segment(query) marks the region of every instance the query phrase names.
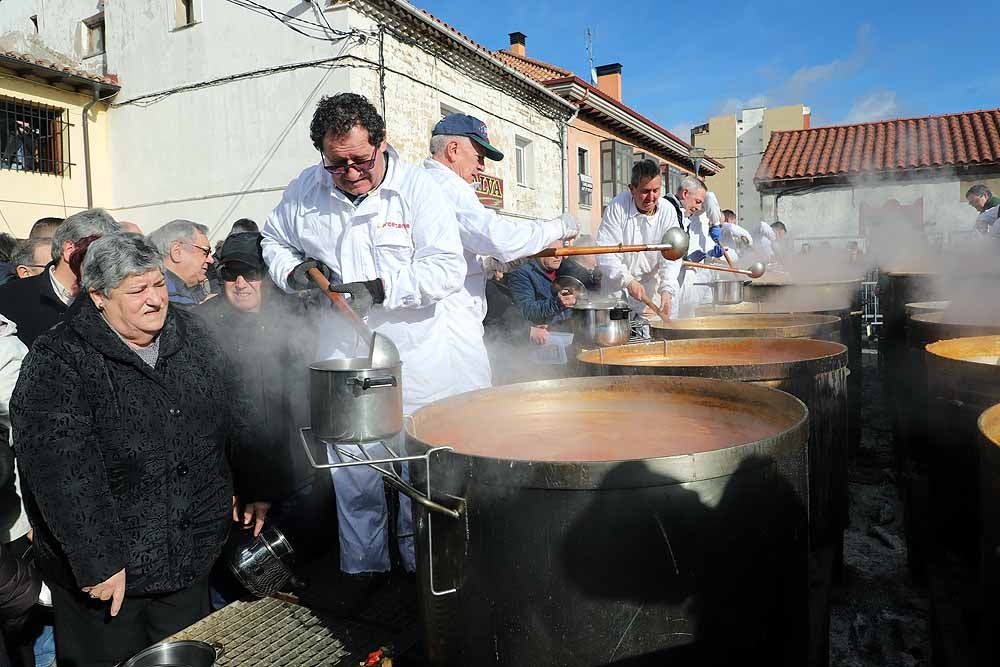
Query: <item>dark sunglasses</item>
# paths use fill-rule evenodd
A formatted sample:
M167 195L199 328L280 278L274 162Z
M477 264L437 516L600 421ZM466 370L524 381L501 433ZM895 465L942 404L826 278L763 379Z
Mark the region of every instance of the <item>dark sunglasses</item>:
M373 169L376 161L378 147L376 146L369 160L364 162L344 163L333 165L327 165L324 157L321 158L323 162L323 166L326 171L332 175L344 175L351 167L361 173L367 173Z
M248 282L258 281L262 279L262 272L260 269L246 266L240 266L236 267L230 266L224 266L220 268L219 274L222 280L226 282L235 282L241 276Z

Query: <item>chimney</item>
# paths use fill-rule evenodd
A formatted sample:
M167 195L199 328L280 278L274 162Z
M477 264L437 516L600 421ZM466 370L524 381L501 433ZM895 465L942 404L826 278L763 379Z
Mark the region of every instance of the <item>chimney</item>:
M510 51L517 56L524 57L526 56L526 35L520 32L509 33L510 45Z
M597 81L597 88L617 101L622 102L622 65L618 63L604 65L596 67Z

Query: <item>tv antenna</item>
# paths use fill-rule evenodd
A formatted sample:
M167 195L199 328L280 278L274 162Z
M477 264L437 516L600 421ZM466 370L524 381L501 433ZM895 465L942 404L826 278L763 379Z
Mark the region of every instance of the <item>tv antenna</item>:
M593 61L593 51L592 46L593 38L593 34L590 28L588 27L585 32L585 37L591 85L596 85L597 76Z

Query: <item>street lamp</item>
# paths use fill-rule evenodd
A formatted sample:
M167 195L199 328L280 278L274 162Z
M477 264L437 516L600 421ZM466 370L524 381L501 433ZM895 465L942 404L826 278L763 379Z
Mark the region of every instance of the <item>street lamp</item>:
M700 177L700 165L705 156L706 150L704 147L697 147L693 146L689 149L688 156L693 162L695 174L696 177Z

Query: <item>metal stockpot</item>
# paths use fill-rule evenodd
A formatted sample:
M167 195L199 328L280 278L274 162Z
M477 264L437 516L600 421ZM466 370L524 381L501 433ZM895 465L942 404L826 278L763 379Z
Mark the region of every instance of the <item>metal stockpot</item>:
M428 662L433 665L533 665L546 661L561 665L652 664L729 664L732 646L739 645L742 661L801 667L806 661L808 607L806 532L808 418L805 406L791 395L765 387L707 379L647 376L584 378L510 385L452 396L416 411L407 425L406 450L409 455L429 454L434 466L413 468L414 485L432 487L436 497L462 500L463 512L456 521L415 505L419 596Z
M315 437L331 442L342 443L358 443L378 441L395 435L402 431L402 382L401 363L373 368L368 358L348 358L321 361L310 364L311 408L311 427Z
M205 642L193 640L176 640L163 642L145 649L123 663L120 667L213 667L224 653L224 647L220 644L210 644Z
M575 335L579 344L585 346L613 346L627 343L631 334L629 319L630 309L626 303L618 300L603 300L579 303L573 307L573 322Z
M713 303L721 305L730 305L742 303L744 299L744 286L750 284L750 281L730 280L716 280L703 283L697 283L695 284L707 286L711 289L713 296Z
M676 340L698 338L724 338L743 337L766 338L813 338L839 341L840 321L838 317L805 313L794 313L790 314L757 314L704 316L684 319L654 322L651 325L651 334L654 339Z
M291 567L294 561L294 551L286 538L278 529L272 527L264 530L254 539L250 531L246 531L248 539L242 547L235 550L229 561L230 570L245 588L255 596L262 598L277 592L292 576Z

